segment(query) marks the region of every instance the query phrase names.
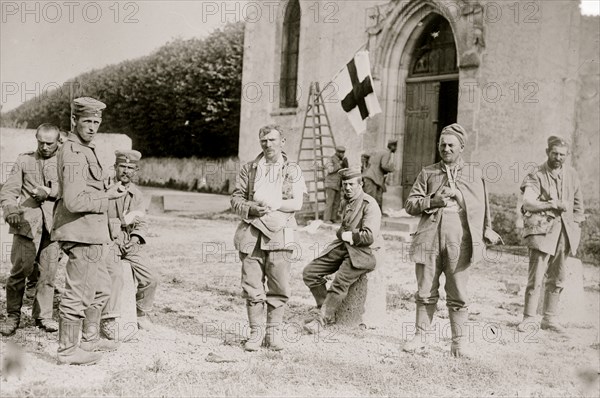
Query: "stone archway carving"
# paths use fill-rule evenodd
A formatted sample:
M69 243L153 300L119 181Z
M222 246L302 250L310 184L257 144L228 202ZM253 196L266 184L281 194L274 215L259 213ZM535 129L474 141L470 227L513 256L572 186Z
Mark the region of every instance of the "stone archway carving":
M397 164L402 163L400 158L403 148L405 121L405 84L415 43L422 31L424 25L423 21L431 15L438 14L446 18L451 26L456 44L460 83L472 90L478 86L478 72L485 46L485 33L483 21L483 8L478 0L417 0L408 2L399 0L393 0L378 9L373 18L374 23L369 27L370 47L374 50L372 54L373 78L380 81L380 100L383 111L383 121L379 123L376 138L372 135L368 137L370 147L365 150L383 147L388 139L398 139ZM470 96L464 95L459 98L457 121L474 134L476 143L477 129L476 118L479 98L469 102Z

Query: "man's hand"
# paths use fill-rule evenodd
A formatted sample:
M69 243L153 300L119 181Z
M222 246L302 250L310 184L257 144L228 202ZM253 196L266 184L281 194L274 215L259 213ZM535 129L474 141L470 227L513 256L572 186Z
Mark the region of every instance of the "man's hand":
M484 233L484 240L489 244L495 245L500 244L500 243L504 245L504 242L501 236L497 233L491 229L486 229Z
M430 208L434 208L445 207L447 204L447 198L442 196L443 195L435 194L430 199Z
M344 231L346 232L342 232L341 237L342 240L349 243L349 244L353 245L352 231Z
M126 252L127 253L131 252L134 248L138 246L140 243L139 237L135 235L133 235L129 241L124 245L124 249Z
M7 215L5 219L7 223L11 226L15 228L19 228L20 226L20 214L18 213L14 213Z
M32 192L32 197L37 201L40 203L44 201L48 198L49 194L49 189L45 187L41 186L37 186Z
M109 187L108 188L106 192L107 195L109 200L112 199L116 199L123 196L127 193L127 188L124 187L121 183L122 182L117 182L119 183L114 184Z
M252 204L254 205L251 205L248 213L250 216L261 217L269 212L269 208L267 206L263 206L256 204Z

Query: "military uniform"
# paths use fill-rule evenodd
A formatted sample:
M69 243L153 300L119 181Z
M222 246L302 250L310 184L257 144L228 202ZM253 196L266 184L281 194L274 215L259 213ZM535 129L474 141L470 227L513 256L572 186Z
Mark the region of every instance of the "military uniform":
M341 158L337 155L330 157L326 165L326 169L327 173L324 184L326 192L326 203L323 220L327 222L337 222L339 219L339 215L341 196L340 190L341 188L341 178L338 172L341 169L348 167L348 161L345 156ZM345 151L345 147L337 147L336 151L343 154Z
M231 201L232 210L242 218L234 237L234 243L242 262L242 282L243 296L246 300L251 329L256 336L260 335L260 321L263 316L264 303L267 305L267 334L271 329L276 334L283 321L284 308L291 294L290 286L291 258L292 251L296 247L293 235L296 224L294 213L286 213L276 210L261 217L256 217L249 215L251 205L255 202L258 190L257 185L261 183L261 188L275 188L281 192L272 192L273 196L278 196L282 200L302 197L306 189L301 169L297 164L289 163L284 153L276 163L266 163L264 155L260 154L254 161L244 165L241 170ZM265 291L265 278L268 286Z
M113 251L120 253L120 259L129 263L137 284L136 303L138 315L143 316L152 310L157 285L157 279L154 272L148 265L148 260L146 256L144 246L146 242L147 223L144 217L145 211L143 194L135 184L129 182L126 196L109 201L108 211L109 223L113 245ZM113 291L102 313L102 319L119 317L121 305L121 299L120 292L123 282L122 276L113 280ZM127 156L128 163L136 163L142 155L137 151L117 151L117 163ZM133 236L137 236L140 244L130 250L126 250L125 246ZM128 216L138 213L134 219L130 220ZM130 159L131 153L135 154L136 158ZM119 262L118 267L122 268Z
M71 132L59 150L57 158L60 187L60 198L57 202L54 213L53 239L60 242L61 247L69 257L66 267L65 287L59 307L60 323L58 356L59 362L77 364L88 364L100 360L100 355L89 352L98 349L100 313L111 294L111 280L106 264L118 257L118 253L110 250L112 241L109 231L107 211L110 202L106 192L108 176L100 164L94 143L82 141L80 135ZM101 111L106 106L99 101L89 98L78 98L72 102L72 115L83 118L87 116L101 118ZM79 345L79 333L82 329L82 341Z
M405 346L405 351L412 351L417 345L421 345L421 334L425 335L431 324L439 296L439 278L442 272L446 277L445 287L452 333L452 355L463 356L462 346L468 311L468 295L467 286L470 265L483 259L485 250L484 237L492 235L491 222L487 193L482 171L470 164L465 163L460 156L454 165L447 165L442 161L424 168L419 174L405 203L406 212L414 216L420 216L420 221L411 243L410 256L415 265L418 290L415 295L417 306L416 320L417 332L414 339ZM446 189L452 189L457 194L441 207L432 206L432 198ZM448 134L458 136L463 148L466 138L466 132L457 123L444 128L441 135Z
M536 316L540 290L545 275L547 276L544 305L544 317L543 328L552 323L552 328L562 332L562 328L554 322L557 317L559 298L564 286L566 274L566 260L569 255L575 256L579 245L581 232L579 223L585 220L583 198L577 173L573 168L563 165L559 170L552 170L546 162L524 178L520 188L522 193L533 196L531 201L544 204L554 200L563 202L567 206L563 212L553 209L537 212L524 212L524 237L529 250L529 272L527 286L525 291L524 322ZM549 149L554 145L569 147L561 137L551 136L548 141ZM546 221L542 224L533 220L541 220L540 216ZM524 332L524 326L519 326Z
M319 256L308 264L303 271L303 280L314 296L318 308L322 308L321 315L316 321L320 324L333 322L335 318L335 312L347 294L350 286L364 274L373 270L378 262L379 249L383 246L383 240L380 232L381 212L375 199L362 191L356 197L343 201L343 215L342 224L336 233L337 239L330 243ZM345 180L361 177L360 168L344 169L340 171ZM325 275L337 273L328 291L327 289ZM342 240L342 235L346 232L351 232L352 243ZM313 328L308 326L306 330L312 334Z
M17 318L17 323L20 316L26 278L33 272L35 262L39 262L39 277L37 283L32 315L35 320L52 319L54 287L54 282L59 255L59 245L51 239L50 234L53 225L52 212L58 192L58 183L56 154L44 159L38 151L24 153L19 155L6 182L0 191L0 201L5 217L17 213L20 217L20 223L18 227L11 225L9 232L14 235L11 253L12 270L6 284L8 318ZM46 188L49 197L41 203L34 198L36 189L41 186Z
M389 150L374 153L369 157L368 168L363 172L364 192L375 199L381 210L382 208L383 194L386 190L385 183L385 177L388 173L393 172L395 167L393 153ZM396 143L396 141L390 141L388 145Z

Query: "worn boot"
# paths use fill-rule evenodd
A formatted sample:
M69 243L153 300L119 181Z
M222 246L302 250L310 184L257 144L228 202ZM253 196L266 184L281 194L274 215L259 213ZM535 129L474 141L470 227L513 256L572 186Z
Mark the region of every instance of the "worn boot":
M517 330L520 332L528 332L532 326L537 324L536 319L535 317L524 315L522 320L517 326Z
M247 303L247 310L249 322L250 330L250 335L248 339L245 343L243 348L247 351L257 351L260 347L262 343L263 339L262 326L262 322L264 309L264 305L261 301L261 303Z
M416 331L414 337L403 346L403 351L411 353L425 349L427 346L426 336L430 329L434 314L436 310L436 304L425 305L423 304L417 304L416 313Z
M541 329L550 331L555 332L562 335L567 335L567 330L559 324L558 319L558 308L560 296L560 293L554 292L550 292L546 291L545 295L544 302L543 318L541 324Z
M304 325L303 329L309 334L318 334L321 328L323 328L327 325L335 323L336 317L336 312L343 298L337 294L329 293L326 298L319 312L313 320Z
M265 346L270 349L276 351L281 351L284 347L281 329L283 325L283 317L285 309L285 305L276 308L268 304L267 307L267 320L265 340Z
M321 308L327 296L327 290L326 285L320 285L310 288L310 290L313 295L315 299L317 308Z
M467 327L465 324L468 318L468 311L455 311L449 308L449 314L452 336L451 351L451 355L457 357L469 357L470 355L469 351L467 348L468 342Z
M9 314L5 322L0 325L0 333L4 336L9 336L15 333L19 326L20 322L20 316L18 315Z
M81 349L91 352L96 351L114 351L118 348L119 343L115 341L103 339L100 336L100 322L101 310L99 309L89 307L85 312L86 317L83 321L82 336L82 340L80 345Z
M118 340L118 330L119 330L116 318L105 318L100 321L99 327L102 334L106 339L111 340Z
M79 347L79 334L81 329L82 323L81 321L67 321L61 319L59 323L59 337L58 360L58 364L85 365L89 365L97 363L102 358L102 354L98 353L90 352L83 350Z

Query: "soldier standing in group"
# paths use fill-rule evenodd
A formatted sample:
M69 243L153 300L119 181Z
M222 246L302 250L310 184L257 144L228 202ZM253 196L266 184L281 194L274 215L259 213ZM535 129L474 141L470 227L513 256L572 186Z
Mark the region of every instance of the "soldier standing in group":
M383 198L383 194L386 190L385 182L385 178L388 173L393 172L395 168L394 161L394 154L397 149L397 140L389 140L387 146L388 150L376 152L369 157L367 169L363 174L364 191L376 200L381 210L383 210L382 204Z
M7 309L8 316L6 322L0 326L0 334L9 335L14 333L19 325L26 280L33 272L37 274L32 315L37 326L49 332L58 331L58 324L53 318L54 283L59 255L59 245L52 241L50 234L52 229L52 212L58 193L56 154L58 147L59 128L47 123L39 126L36 132L38 147L37 151L24 153L18 156L10 175L0 191L0 202L7 222L10 226L10 233L14 234L11 255L12 269L6 283Z
M294 238L294 230L296 223L294 214L302 208L303 196L306 191L305 182L300 168L297 164L289 162L283 150L285 139L281 127L274 125L266 125L259 130L259 137L262 153L253 161L244 165L240 172L236 186L231 198L231 207L242 219L235 233L234 244L242 262L242 286L250 327L250 336L244 347L248 351L255 351L260 347L263 339L261 334L265 301L267 308L267 324L264 344L272 350L283 350L281 328L286 304L291 294L290 287L290 279L292 252L296 244Z
M109 252L110 237L107 219L108 201L125 195L127 191L120 184L106 185L107 177L98 159L95 146L92 142L102 121L102 110L106 107L103 103L92 98L85 97L73 100L71 107L71 121L72 129L57 155L60 197L55 208L52 238L60 243L62 249L69 257L66 267L65 289L59 307L59 336L58 359L59 363L72 364L92 364L101 359L101 354L92 352L98 350L107 351L117 349L115 342L100 339L99 328L101 311L110 295L111 280L107 267L107 257L117 255Z
M341 195L340 193L341 185L341 178L338 172L341 169L348 167L348 160L345 156L346 149L342 146L338 146L334 155L329 158L325 166L327 174L325 177L326 203L323 220L327 223L334 223L339 221L339 215Z
M566 330L558 323L558 306L566 275L566 260L569 255L576 255L581 235L581 223L585 220L583 198L577 173L574 169L564 164L569 154L569 144L564 138L557 136L548 137L546 153L547 161L537 167L535 171L525 177L521 187L523 193L524 235L529 251L529 273L525 296L523 319L518 326L518 331L525 331L528 324L535 323L538 301L544 275L547 275L541 329L565 334Z
M501 241L501 237L492 230L487 193L482 171L464 162L462 155L467 139L467 134L463 127L456 123L443 128L438 147L442 160L424 168L419 174L405 203L407 213L421 218L410 249L411 260L415 262L415 270L418 289L416 295L416 332L414 338L406 343L402 350L412 352L425 348L439 297L439 280L441 273L445 273L446 281L445 286L452 337L451 356L469 356L465 344L465 335L468 312L468 296L467 287L470 265L482 259L485 247L483 242L495 244Z

